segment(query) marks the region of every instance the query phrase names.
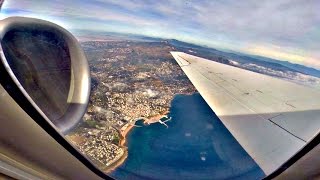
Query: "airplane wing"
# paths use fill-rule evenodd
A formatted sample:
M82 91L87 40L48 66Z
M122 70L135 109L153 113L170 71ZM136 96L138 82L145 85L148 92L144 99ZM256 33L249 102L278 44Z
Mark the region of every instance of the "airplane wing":
M316 135L318 134L320 127L320 94L319 90L314 89L283 80L231 66L187 54L180 52L171 52L172 55L193 84L207 103L239 143L256 162L267 175L271 173L278 168Z

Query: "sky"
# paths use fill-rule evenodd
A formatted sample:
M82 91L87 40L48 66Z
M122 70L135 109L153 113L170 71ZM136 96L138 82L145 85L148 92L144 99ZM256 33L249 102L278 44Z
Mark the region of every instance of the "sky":
M265 1L257 0L136 0L34 0L6 0L3 5L0 18L11 16L21 16L34 17L51 21L60 25L74 32L78 30L102 31L137 34L155 37L175 39L216 48L263 56L286 61L320 69L320 10L320 0L271 0Z

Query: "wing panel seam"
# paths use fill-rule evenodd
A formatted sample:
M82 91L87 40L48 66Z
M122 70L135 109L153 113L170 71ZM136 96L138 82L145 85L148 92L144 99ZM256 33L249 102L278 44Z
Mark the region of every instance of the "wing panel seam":
M303 139L286 129L280 125L273 121L272 122L272 118L274 118L282 114L279 114L271 118L267 119L262 116L258 114L256 115L259 116L261 118L265 120L267 120L278 127L291 135L296 138L304 142L305 144L307 141ZM239 104L251 111L254 112L255 112L255 111L245 105L231 95L230 96L230 92L226 89L217 83L213 82L212 80L208 78L204 75L195 67L194 67L197 72L202 76L211 82L215 84L223 89L227 92L228 96L232 97L232 99L236 100ZM188 62L187 60L179 56L181 58ZM190 64L188 66L192 64L190 62Z

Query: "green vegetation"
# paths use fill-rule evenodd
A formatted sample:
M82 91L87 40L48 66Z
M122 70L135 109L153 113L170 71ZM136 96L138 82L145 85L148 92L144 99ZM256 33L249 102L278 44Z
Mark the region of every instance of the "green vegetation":
M120 140L120 138L118 134L115 134L113 137L112 143L115 144L119 144Z
M100 125L100 123L96 121L92 120L88 120L84 122L86 123L86 125L91 128L95 128Z

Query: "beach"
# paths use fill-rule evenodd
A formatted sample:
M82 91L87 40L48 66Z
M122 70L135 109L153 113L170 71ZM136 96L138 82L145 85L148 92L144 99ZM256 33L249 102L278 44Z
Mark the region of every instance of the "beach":
M135 125L129 125L129 123L127 127L123 129L121 128L120 132L121 136L122 136L120 141L119 144L121 146L125 146L126 141L126 137L129 132L134 126Z
M128 155L128 149L126 146L126 138L128 134L135 126L133 124L129 124L129 123L125 125L120 129L121 138L119 144L120 147L124 149L124 154L117 160L109 166L108 167L103 170L108 173L114 170L118 167L122 165L125 161ZM143 120L144 124L149 124L158 122L161 118L166 117L169 112L170 111L165 111L167 112L157 115L153 116L149 118L137 118Z
M115 161L110 165L104 169L104 172L109 173L114 170L121 165L122 165L127 158L128 154L128 148L125 146L126 142L126 137L127 135L134 126L134 125L127 124L120 130L121 138L119 142L119 145L122 149L123 147L124 152L123 154L120 158Z

